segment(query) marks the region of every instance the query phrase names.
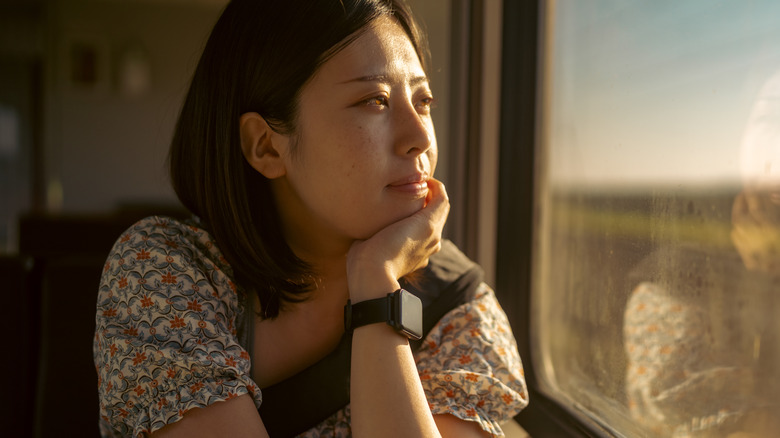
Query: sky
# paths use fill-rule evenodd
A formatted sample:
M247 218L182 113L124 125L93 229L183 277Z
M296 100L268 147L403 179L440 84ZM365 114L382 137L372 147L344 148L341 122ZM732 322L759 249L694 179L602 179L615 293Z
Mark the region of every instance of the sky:
M548 174L552 181L559 184L639 186L662 184L739 184L744 178L748 165L743 153L748 126L755 125L755 110L763 86L780 70L780 2L773 0L558 0L549 11L552 16L546 34L549 50L545 77ZM780 131L780 117L773 125ZM774 155L779 155L779 145L774 148Z

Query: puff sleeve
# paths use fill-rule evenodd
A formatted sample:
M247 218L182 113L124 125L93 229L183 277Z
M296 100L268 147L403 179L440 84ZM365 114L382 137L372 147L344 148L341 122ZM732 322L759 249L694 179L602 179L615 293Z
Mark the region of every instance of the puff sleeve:
M243 311L235 286L225 271L230 270L205 231L165 218L153 217L142 220L125 233L114 246L106 262L98 293L95 337L93 343L94 360L98 375L101 433L105 436L142 436L180 419L186 411L249 393L259 407L261 400L260 391L250 377L250 356L237 340L236 323Z
M427 336L416 357L416 363L425 394L433 414L450 414L464 420L478 422L483 429L493 435L503 435L500 424L510 419L527 405L528 397L522 365L509 323L492 290L484 282L480 287L474 300L458 307L446 314Z

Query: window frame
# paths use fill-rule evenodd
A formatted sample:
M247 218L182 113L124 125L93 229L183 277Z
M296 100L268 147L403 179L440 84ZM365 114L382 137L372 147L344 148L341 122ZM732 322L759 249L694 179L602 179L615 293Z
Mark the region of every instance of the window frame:
M563 404L542 390L532 354L531 292L532 288L535 207L534 186L538 167L536 150L540 132L538 112L541 93L541 68L546 0L505 1L503 5L503 19L501 65L501 98L500 107L498 207L496 250L496 293L510 321L524 366L530 401L529 406L515 418L531 436L604 437L620 436L584 413Z

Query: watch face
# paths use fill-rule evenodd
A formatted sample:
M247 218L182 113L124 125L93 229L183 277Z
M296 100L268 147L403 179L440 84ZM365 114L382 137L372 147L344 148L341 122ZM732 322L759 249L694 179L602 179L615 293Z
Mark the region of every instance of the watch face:
M397 318L397 328L401 331L408 337L415 340L422 338L423 332L423 308L421 300L416 296L405 290L401 289L399 298L397 302L399 307L396 312Z

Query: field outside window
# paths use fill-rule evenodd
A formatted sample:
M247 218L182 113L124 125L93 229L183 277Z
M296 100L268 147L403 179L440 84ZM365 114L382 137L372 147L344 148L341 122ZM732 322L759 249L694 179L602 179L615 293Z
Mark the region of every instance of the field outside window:
M545 393L625 436L668 437L780 437L780 322L780 45L780 1L635 1L545 1L543 11L540 139L537 151L533 302L534 361Z

